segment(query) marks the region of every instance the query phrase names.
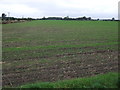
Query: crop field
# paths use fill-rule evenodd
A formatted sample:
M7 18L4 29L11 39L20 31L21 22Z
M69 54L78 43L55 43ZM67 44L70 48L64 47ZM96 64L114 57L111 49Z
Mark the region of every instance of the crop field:
M3 81L3 87L15 87L30 83L39 82L53 82L61 80L71 80L69 79L84 77L93 76L110 72L117 72L118 70L118 22L116 21L74 21L54 20L37 20L35 21L19 23L5 24L3 26L2 36L2 59Z

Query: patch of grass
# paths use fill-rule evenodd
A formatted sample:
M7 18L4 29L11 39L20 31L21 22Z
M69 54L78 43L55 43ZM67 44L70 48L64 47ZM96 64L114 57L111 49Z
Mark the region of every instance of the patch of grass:
M78 78L70 80L59 81L57 82L51 83L47 82L43 83L43 82L31 84L24 85L19 88L118 88L118 73L109 72L111 73L103 74L99 75L90 77L82 78Z
M40 48L45 49L47 48L48 49L63 48L67 48L80 47L86 47L90 46L88 47L93 46L93 47L96 46L111 45L116 45L119 43L117 42L109 42L107 43L98 43L88 44L74 45L59 45L47 46L43 46L29 47L15 47L7 48L3 48L3 51L16 51L25 50L29 50L42 49Z

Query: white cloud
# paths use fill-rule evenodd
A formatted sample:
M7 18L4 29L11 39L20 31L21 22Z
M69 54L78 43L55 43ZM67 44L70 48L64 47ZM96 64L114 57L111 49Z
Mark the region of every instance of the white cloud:
M0 13L5 12L11 12L11 15L18 16L24 15L25 16L35 17L52 16L64 16L69 15L71 17L76 17L85 15L86 16L90 16L94 18L107 18L118 17L118 1L120 0L1 0L0 3Z
M33 13L37 12L39 11L35 8L32 8L26 5L22 5L21 3L21 5L17 4L9 4L11 5L7 4L9 5L5 4L4 7L2 4L1 6L5 11L9 11L13 12L16 11L14 12L18 11L16 12L21 13L27 14L26 13L30 14ZM6 8L7 7L9 8Z

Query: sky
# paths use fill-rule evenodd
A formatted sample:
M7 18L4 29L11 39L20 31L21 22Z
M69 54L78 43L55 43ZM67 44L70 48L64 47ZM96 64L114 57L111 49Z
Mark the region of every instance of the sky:
M0 14L5 13L6 13L8 17L8 13L10 13L9 15L12 17L28 17L37 18L41 18L45 16L46 17L63 17L67 16L75 18L76 17L83 17L83 16L95 18L97 19L98 18L102 19L104 18L108 19L109 17L110 19L114 17L115 18L117 19L118 17L118 4L119 0L0 0Z

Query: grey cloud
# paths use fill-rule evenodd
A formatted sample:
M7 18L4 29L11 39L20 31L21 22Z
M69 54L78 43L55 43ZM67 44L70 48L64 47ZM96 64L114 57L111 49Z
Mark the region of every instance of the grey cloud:
M97 0L99 1L94 0L90 0L94 2L90 2L89 0L69 0L69 2L66 0L2 0L2 2L0 4L0 8L1 8L0 13L5 12L9 12L7 11L11 12L11 15L14 16L21 17L23 15L26 17L35 17L39 18L37 17L50 16L61 16L63 17L69 15L71 17L88 16L90 16L94 18L110 18L114 17L117 18L118 14L117 16L118 11L117 13L117 7L116 5L118 4L116 0L113 4L114 0ZM26 9L23 8L23 12L21 11L22 13L19 12L19 8L18 10L14 10L10 9L7 7L1 7L3 5L13 5L11 4L15 5L19 4L20 7L21 4L21 8L23 4L24 5ZM14 7L17 9L19 7ZM103 5L102 3L104 1ZM107 2L109 1L109 3ZM101 1L101 5L100 3ZM85 3L86 2L88 3Z

